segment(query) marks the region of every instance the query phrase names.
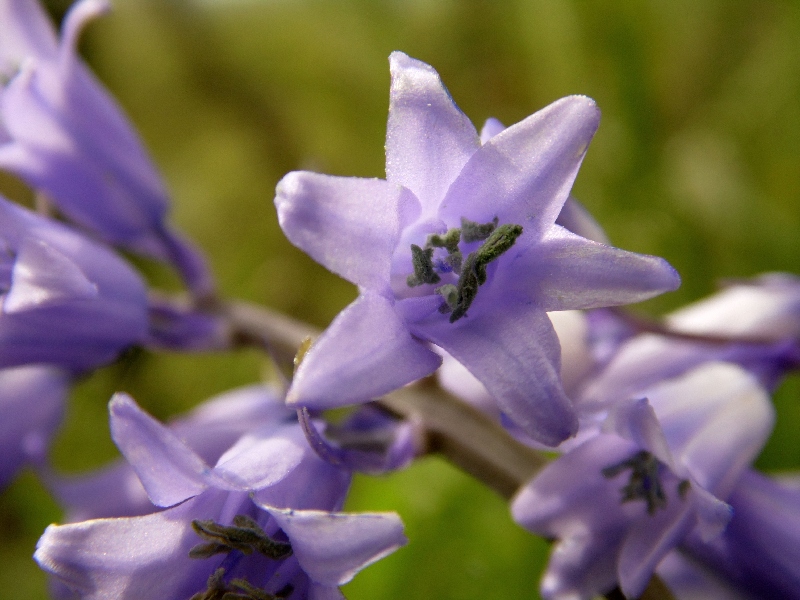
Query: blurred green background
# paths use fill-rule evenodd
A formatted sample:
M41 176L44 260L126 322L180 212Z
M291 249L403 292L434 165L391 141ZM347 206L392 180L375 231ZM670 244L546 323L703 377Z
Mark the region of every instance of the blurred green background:
M461 108L479 126L491 115L510 125L563 95L578 93L594 97L604 114L574 190L620 248L664 256L683 274L683 288L639 308L656 315L711 292L718 278L747 276L770 270L798 271L800 252L800 3L733 0L661 0L621 2L546 0L265 0L239 1L115 0L113 13L88 27L80 49L129 114L162 171L174 198L174 221L207 252L224 294L263 303L324 327L356 294L351 285L324 271L287 243L277 225L272 203L275 184L286 171L301 168L341 175L384 176L383 148L389 89L388 54L396 48L435 66ZM399 511L406 523L411 544L359 575L344 591L350 599L463 598L534 598L548 546L514 526L503 501L439 460L430 457L406 471L381 479L357 478L349 509ZM71 473L99 466L117 455L108 433L106 403L114 391L126 390L159 419L185 411L210 395L259 378L265 366L257 352L197 356L155 355L138 351L77 385L54 450L55 465ZM46 579L29 558L42 529L61 514L32 474L24 473L0 495L0 598L46 598ZM800 469L800 379L790 379L776 396L780 424L758 464L766 470ZM166 288L176 285L169 274L145 264L151 280ZM47 5L58 21L69 3L58 0ZM26 192L6 182L4 192L22 197Z

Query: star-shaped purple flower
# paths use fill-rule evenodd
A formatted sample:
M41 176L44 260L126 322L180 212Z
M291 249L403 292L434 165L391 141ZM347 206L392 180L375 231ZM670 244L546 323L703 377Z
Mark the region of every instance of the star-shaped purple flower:
M506 414L534 438L553 446L576 432L577 421L559 378L559 343L545 311L606 306L640 301L679 286L679 276L663 259L631 253L585 239L556 224L600 116L594 101L582 96L565 97L483 142L472 124L456 106L432 67L396 51L390 58L392 80L386 148L386 180L336 177L306 172L291 172L278 184L276 202L280 223L290 240L328 268L359 286L359 298L342 312L306 355L287 394L289 404L325 408L367 401L436 371L441 360L428 344L437 344L463 364L484 384Z

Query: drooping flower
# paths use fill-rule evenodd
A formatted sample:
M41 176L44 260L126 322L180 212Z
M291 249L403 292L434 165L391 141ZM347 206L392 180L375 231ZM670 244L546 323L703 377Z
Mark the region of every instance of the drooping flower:
M517 522L534 533L557 539L541 587L543 597L556 600L589 599L619 586L626 597L637 598L664 557L692 534L707 542L722 533L732 514L727 502L739 478L760 450L770 433L774 417L771 401L755 377L739 367L723 363L707 363L679 377L640 391L644 398L621 401L612 406L604 419L584 422L581 439L522 488L512 503L512 514Z
M278 184L276 202L280 223L290 240L325 266L359 286L360 297L344 310L311 348L297 372L287 397L290 404L321 408L364 402L434 372L441 362L427 343L438 345L467 367L498 401L502 410L529 434L551 446L575 433L577 421L559 380L559 344L545 311L585 308L635 302L677 287L680 279L662 259L630 253L582 238L555 224L598 123L599 114L593 100L575 95L558 101L482 143L474 127L453 102L434 69L397 51L390 57L392 80L386 148L386 180L335 177L306 172L291 172Z
M707 543L695 535L689 536L680 547L671 553L659 567L659 573L679 600L759 600L765 598L800 599L800 481L796 476L770 477L749 469L741 477L729 499L734 512L731 521L723 534Z
M43 365L31 365L0 370L0 489L4 486L24 463L40 463L44 458L51 437L60 421L70 379L68 373L60 368Z
M78 371L90 369L111 361L124 349L143 340L147 331L147 309L144 283L127 263L105 247L61 224L44 218L0 198L0 367L47 363Z
M345 513L339 512L351 478L348 472L324 462L311 450L296 419L277 403L269 421L244 434L220 456L213 469L172 430L141 411L130 398L119 394L110 403L112 435L141 482L154 506L150 515L97 519L47 528L34 555L39 564L81 599L128 597L157 600L213 599L222 597L316 599L343 598L337 588L351 579L357 571L406 543L399 517L391 513Z
M47 196L67 218L108 242L173 263L197 296L212 292L213 283L201 255L166 224L168 197L162 181L136 134L119 107L78 56L76 46L80 32L87 22L109 9L107 0L79 0L66 15L60 41L37 0L0 0L0 21L3 25L3 35L0 39L0 167L13 173Z

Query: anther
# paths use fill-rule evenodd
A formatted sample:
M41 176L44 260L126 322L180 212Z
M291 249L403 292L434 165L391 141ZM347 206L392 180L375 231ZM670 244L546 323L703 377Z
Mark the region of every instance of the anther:
M496 216L492 222L481 224L474 222L462 217L461 222L462 238L464 242L469 243L477 241L482 241L488 238L490 234L494 231L498 223L498 219Z
M412 262L414 270L414 274L407 277L407 284L411 287L427 284L432 284L440 282L440 277L435 271L432 260L433 248L427 248L423 249L413 243L411 246L412 256Z
M461 230L457 228L454 228L447 231L444 235L436 234L430 234L425 247L442 248L447 249L448 253L452 253L459 252L458 247L461 237Z
M220 525L210 520L205 521L197 520L192 521L192 527L199 536L208 542L196 545L189 552L190 558L207 558L216 554L238 550L245 554L251 554L254 550L272 559L279 559L284 558L292 553L291 545L287 542L276 541L269 538L253 519L245 515L237 515L233 521L233 526L226 526Z

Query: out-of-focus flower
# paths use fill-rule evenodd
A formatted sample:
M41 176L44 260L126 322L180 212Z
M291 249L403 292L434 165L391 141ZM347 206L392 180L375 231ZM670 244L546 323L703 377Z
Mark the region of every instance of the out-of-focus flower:
M545 311L596 307L635 302L678 287L679 277L663 259L630 253L582 238L555 224L599 120L599 112L591 99L577 96L564 98L481 143L475 128L454 103L433 68L396 51L390 58L392 79L386 149L387 180L334 177L306 172L289 173L278 185L276 201L280 222L289 239L325 266L359 286L361 296L345 309L312 347L299 367L287 398L291 404L321 408L367 401L433 372L441 362L426 342L432 342L456 358L485 385L508 417L536 439L553 446L576 432L577 421L559 380L559 344Z
M106 0L80 0L67 12L60 41L37 0L0 0L0 22L4 25L0 42L0 167L14 173L53 202L66 217L108 242L170 262L177 268L197 296L212 292L213 283L200 254L167 226L168 197L161 179L133 129L116 103L78 57L76 45L82 26L109 8Z
M42 365L31 365L0 370L0 489L4 486L23 464L31 462L38 463L44 458L50 439L61 419L65 399L70 379L68 373L60 368Z
M758 377L767 388L774 389L788 371L800 365L800 279L792 275L772 273L727 287L718 293L674 312L666 317L664 333L644 333L614 345L613 356L598 376L587 381L576 397L577 404L583 410L595 410L598 406L615 401L661 380L677 376L705 362L724 361L739 364ZM591 331L599 329L593 324Z
M643 399L622 401L612 406L604 419L586 425L579 442L543 470L517 494L511 505L514 519L528 530L556 540L542 584L542 595L549 599L590 599L619 585L627 597L639 597L662 559L692 533L706 541L720 534L730 520L731 510L726 502L743 472L766 441L775 417L769 398L754 376L734 365L709 362L677 379L666 381L642 391Z
M728 501L733 509L733 516L725 532L715 539L705 542L696 535L691 536L659 566L658 572L680 600L760 600L765 598L800 599L800 480L796 477L769 477L748 469L741 477Z
M34 555L40 565L81 598L92 599L119 597L179 600L221 598L227 593L247 598L343 598L337 588L351 579L357 571L406 543L399 517L392 513L339 513L350 481L349 473L324 461L311 450L296 419L274 412L269 422L246 433L219 457L213 469L174 432L141 411L130 398L118 394L110 404L112 434L154 505L152 515L98 519L47 528Z
M43 218L0 198L0 354L0 367L47 363L78 371L90 369L111 361L125 348L144 340L147 329L146 293L142 280L128 264L108 249L61 224Z

